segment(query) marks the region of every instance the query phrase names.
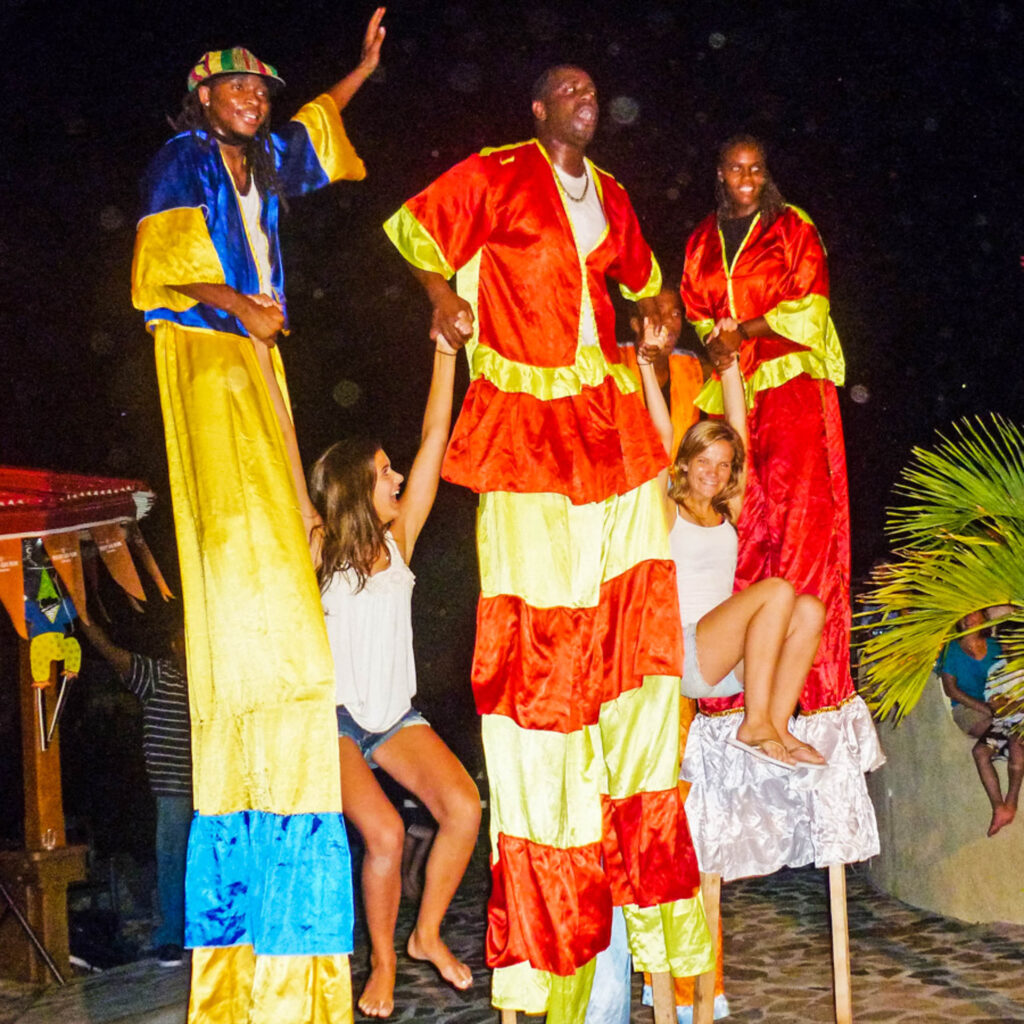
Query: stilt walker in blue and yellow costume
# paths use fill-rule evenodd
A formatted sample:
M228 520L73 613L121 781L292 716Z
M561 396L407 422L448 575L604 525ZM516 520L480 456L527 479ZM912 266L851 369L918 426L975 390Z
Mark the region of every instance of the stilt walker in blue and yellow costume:
M279 197L299 195L341 179L362 179L366 171L346 136L339 113L377 65L384 32L379 8L368 25L361 62L351 74L306 106L279 132L269 133L270 93L282 82L275 69L241 48L207 53L191 72L180 132L163 147L147 172L132 275L133 298L154 337L186 618L196 813L190 838L186 884L186 944L194 949L189 1021L221 1024L329 1024L351 1020L352 899L348 851L341 809L333 671L307 538L314 517L304 484L277 337L288 328L277 226Z

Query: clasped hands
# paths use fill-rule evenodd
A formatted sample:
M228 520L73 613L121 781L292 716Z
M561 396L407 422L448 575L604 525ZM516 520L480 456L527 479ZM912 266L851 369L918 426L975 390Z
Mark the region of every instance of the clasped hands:
M744 339L743 335L740 331L738 322L733 317L721 317L705 340L705 346L709 357L715 370L720 374L731 366Z

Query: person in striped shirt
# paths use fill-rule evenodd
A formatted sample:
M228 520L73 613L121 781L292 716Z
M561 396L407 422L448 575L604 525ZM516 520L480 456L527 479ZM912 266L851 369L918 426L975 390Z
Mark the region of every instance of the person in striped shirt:
M126 686L141 702L143 715L143 749L148 781L157 806L156 848L157 882L160 919L153 936L153 946L161 966L175 966L182 963L184 932L184 882L187 845L193 810L189 707L183 630L179 628L170 636L168 657L154 658L128 651L113 643L102 628L79 619L80 628L95 650L109 662Z

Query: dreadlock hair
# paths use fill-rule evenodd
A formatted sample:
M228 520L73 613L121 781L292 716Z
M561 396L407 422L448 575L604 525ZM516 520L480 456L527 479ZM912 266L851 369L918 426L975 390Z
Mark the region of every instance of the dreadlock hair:
M731 522L729 502L740 491L745 465L745 450L743 440L733 427L724 421L708 419L699 422L690 427L682 438L670 471L670 485L667 493L673 501L686 507L686 500L689 495L689 484L686 477L690 462L717 441L724 440L733 447L730 477L724 488L710 500L712 508L725 519Z
M775 183L767 166L767 150L765 144L757 137L747 133L741 133L731 136L722 143L717 152L716 168L721 168L729 151L738 146L743 146L756 149L761 153L764 169L765 181L760 200L760 223L765 228L769 227L784 210L786 204ZM715 193L718 219L728 219L732 214L731 207L723 183L715 176Z
M318 528L321 547L317 579L322 593L336 572L350 570L356 575L355 593L362 590L382 549L387 551L386 528L373 506L373 491L376 481L375 456L382 446L375 441L357 438L336 442L318 458L310 473L309 488L311 500L322 520Z
M268 118L245 146L245 164L260 195L265 198L277 194L283 208L287 211L288 205L281 191L281 185L275 166ZM178 132L190 131L194 135L200 130L212 135L211 128L199 97L198 88L185 94L179 115L175 118L168 117L168 121L173 129ZM218 76L212 76L200 84L210 85ZM208 138L204 143L208 148L211 144Z

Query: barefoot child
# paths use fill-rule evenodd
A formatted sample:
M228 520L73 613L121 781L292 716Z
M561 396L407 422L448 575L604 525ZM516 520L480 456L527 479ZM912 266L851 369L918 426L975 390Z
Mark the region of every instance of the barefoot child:
M404 825L375 778L375 769L382 769L421 800L439 824L429 857L418 919L406 946L410 958L430 961L450 984L461 990L471 986L471 970L454 956L439 936L441 922L468 863L478 832L481 805L475 785L456 757L411 705L415 684L411 624L412 573L407 567L414 545L434 502L450 425L456 352L438 338L419 449L402 492L403 476L393 469L383 448L369 441L342 441L326 450L311 470L310 495L323 524L314 532L314 556L335 668L342 796L346 817L365 839L362 890L371 947L371 973L357 1005L366 1016L387 1017L393 1012L396 963L394 933L400 895Z
M744 691L745 714L735 738L727 741L758 758L789 768L823 768L826 762L816 750L793 736L788 725L818 646L824 619L824 605L810 594L796 595L791 584L780 578L764 579L733 595L737 550L736 520L741 508L744 486L746 409L742 377L736 360L721 373L726 421L704 421L689 428L681 443L670 470L662 473L665 490L665 510L676 569L685 648L683 695L693 698L727 697ZM646 321L638 358L647 406L667 450L671 454L672 423L651 361L644 355L660 343L659 333Z

